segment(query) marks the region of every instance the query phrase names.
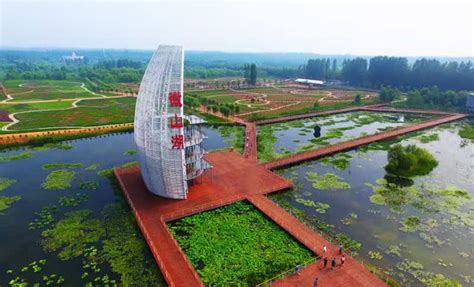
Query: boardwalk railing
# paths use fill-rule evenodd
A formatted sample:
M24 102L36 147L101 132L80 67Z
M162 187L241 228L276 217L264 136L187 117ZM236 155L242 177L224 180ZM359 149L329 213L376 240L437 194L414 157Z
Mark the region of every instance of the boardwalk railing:
M295 273L296 271L296 265L295 268L289 269L265 281L261 283L256 285L256 287L264 287L269 286L273 283L277 281L285 278ZM301 269L305 268L314 263L320 259L321 258L317 256L299 265Z

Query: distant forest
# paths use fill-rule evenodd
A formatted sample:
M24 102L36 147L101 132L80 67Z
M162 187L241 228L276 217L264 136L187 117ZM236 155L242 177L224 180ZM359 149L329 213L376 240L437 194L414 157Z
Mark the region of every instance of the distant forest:
M208 79L222 77L244 77L245 64L256 64L259 78L291 78L302 77L314 79L343 81L351 85L372 88L379 88L383 86L390 86L405 90L436 86L442 90L474 90L474 68L470 58L447 58L381 57L358 57L347 55L320 55L308 53L227 53L219 52L187 51L185 55L185 78ZM79 49L74 51L79 55L84 56L84 60L72 62L62 57L71 55L72 49L48 49L9 50L3 49L0 53L0 80L15 79L32 79L81 80L86 78L95 79L110 83L121 82L139 82L153 51L143 50L87 50Z

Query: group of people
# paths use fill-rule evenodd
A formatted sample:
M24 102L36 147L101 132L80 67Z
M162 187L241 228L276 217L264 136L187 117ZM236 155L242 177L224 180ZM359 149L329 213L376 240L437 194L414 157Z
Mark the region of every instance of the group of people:
M327 250L327 246L325 245L323 245L323 266L324 270L327 266L328 262L328 257L326 256ZM339 245L339 255L341 255L340 261L340 265L341 267L344 265L345 261L345 256L343 253L343 245ZM333 268L337 266L337 259L334 255L331 261L331 267Z
M328 249L326 245L323 245L323 269L327 269L326 268L328 264L328 260L327 253ZM339 249L338 252L341 257L340 258L340 266L342 267L344 264L346 259L344 254L343 253L343 244L339 245ZM334 255L331 261L331 268L333 268L337 266L337 259ZM319 278L317 276L313 282L313 287L317 287L319 282ZM295 269L295 272L299 275L301 270L301 266L297 265Z

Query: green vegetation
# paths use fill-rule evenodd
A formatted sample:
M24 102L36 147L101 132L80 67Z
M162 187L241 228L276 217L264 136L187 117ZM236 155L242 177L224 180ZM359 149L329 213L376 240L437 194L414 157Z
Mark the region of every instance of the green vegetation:
M377 180L378 185L369 185L373 188L374 194L370 196L370 201L375 204L380 205L386 205L394 212L399 213L403 213L403 206L409 205L425 213L443 213L451 216L450 224L463 224L470 227L474 226L474 213L468 211L464 211L461 207L472 202L472 198L468 192L455 187L450 187L443 189L429 188L431 187L413 185L407 186L400 186L396 184L388 182L384 179ZM408 224L413 223L411 220Z
M406 259L405 260L396 264L395 267L399 270L411 274L415 278L425 285L429 287L447 286L452 287L460 287L462 286L459 282L454 279L446 278L444 275L427 271L424 270L424 266L420 263L415 261L411 261Z
M440 140L439 139L439 137L437 133L434 133L430 134L425 134L421 135L418 139L419 139L421 143L427 143Z
M45 251L59 251L58 257L62 260L68 260L83 254L85 246L99 241L99 240L104 234L100 221L95 219L88 219L91 213L89 210L79 210L65 214L65 218L57 222L53 227L42 232L43 239L41 243Z
M244 202L239 202L229 206L187 217L170 224L170 229L194 266L205 284L210 286L219 285L228 285L251 286L262 282L282 272L293 268L297 265L310 260L313 256L310 251L304 248L291 237L249 204Z
M122 201L106 206L103 211L103 225L105 229L106 236L103 242L103 248L101 253L110 265L112 270L120 275L120 280L123 286L133 286L137 284L144 286L165 286L164 281L160 274L156 264L149 253L146 243L136 225L134 217L125 202ZM143 256L146 252L148 256Z
M323 214L330 208L330 205L329 204L302 198L301 197L297 197L295 200L296 202L309 207L314 207L316 212Z
M224 140L229 144L236 150L240 152L242 152L244 144L244 129L242 126L238 125L226 125L222 126L219 126L218 129L219 133L225 138Z
M385 169L389 174L408 178L417 176L429 174L438 164L437 160L425 149L420 148L414 145L403 146L399 144L390 147L388 154L388 163L385 167Z
M42 165L42 169L46 170L50 169L61 168L76 168L81 167L84 165L81 163L49 163L51 164L46 164Z
M0 196L0 215L3 214L2 211L8 209L12 203L14 203L20 200L21 200L21 196Z
M124 155L134 155L138 152L135 150L128 150L124 152Z
M32 156L33 154L34 153L27 151L29 152L24 152L16 155L6 156L0 156L0 163L5 162L11 161L14 160L19 160L28 158Z
M318 173L310 171L309 170L306 174L306 180L312 183L313 188L318 189L324 190L329 189L347 189L351 187L352 186L348 183L343 181L341 181L341 177L340 177L335 174L331 173L327 173L323 175L319 175Z
M379 260L383 258L383 255L378 251L371 250L368 252L368 256L372 259L376 259Z
M362 246L361 243L357 241L352 239L347 235L343 233L339 232L335 229L334 225L328 224L319 218L315 216L311 216L304 211L300 209L293 207L289 202L295 197L297 201L301 196L298 190L298 186L292 189L287 191L275 193L268 196L288 212L310 227L317 231L322 231L323 236L327 237L330 241L336 241L344 246L344 249L348 252L352 252L355 256Z
M99 186L99 182L95 181L83 181L79 183L79 188L81 189L96 190Z
M57 170L50 172L41 186L45 189L49 189L62 190L67 189L71 187L71 182L75 175L75 172L62 169L61 170Z
M89 198L90 197L86 194L76 193L76 194L69 196L61 196L59 199L59 205L61 206L70 207L74 207L78 206L82 203L87 201Z
M11 127L12 130L29 130L41 128L56 127L71 127L92 126L125 123L133 122L133 118L136 98L132 97L123 97L121 98L90 100L84 100L78 103L78 107L73 109L26 113L15 115L19 122Z
M3 178L0 178L0 192L6 189L12 185L18 181L14 179Z
M463 137L462 138L474 140L474 128L472 125L468 124L464 124L464 125L460 131L459 132L459 136Z
M420 218L416 216L408 216L408 217L404 219L401 223L403 227L399 229L405 232L413 232L418 230L420 226L421 222Z

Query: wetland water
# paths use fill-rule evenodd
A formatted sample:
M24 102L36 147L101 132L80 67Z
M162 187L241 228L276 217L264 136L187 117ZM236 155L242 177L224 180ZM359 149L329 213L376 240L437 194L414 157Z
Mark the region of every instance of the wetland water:
M341 153L294 167L277 171L284 176L293 179L297 188L271 197L289 210L298 209L310 218L317 218L333 226L336 232L340 232L361 243L359 259L384 269L405 286L454 286L447 278L453 279L466 286L474 286L474 141L462 139L458 134L460 127L467 124L474 125L473 121L464 120L401 137L391 142L376 143L345 153ZM389 184L384 178L386 174L384 168L387 163L387 147L396 142L406 145L412 143L429 151L439 162L438 166L426 175L413 178L413 182L388 180L397 184Z
M429 116L421 115L396 113L366 112L362 111L360 112L344 113L321 117L291 121L281 123L264 125L258 127L258 154L259 160L264 161L278 158L288 154L309 150L335 143L345 141L365 135L368 135L385 130L429 119ZM315 126L320 128L319 134L315 135Z
M132 133L118 133L63 142L45 147L24 147L0 151L0 286L24 282L31 286L35 283L55 285L78 286L99 286L121 284L130 286L131 282L145 286L162 285L162 279L130 212L119 190L114 188L114 182L110 180L112 167L136 161L135 146ZM203 146L208 150L220 149L233 145L237 147L242 141L244 128L227 126L218 128L204 127L203 131L209 136ZM4 209L6 203L11 206Z

